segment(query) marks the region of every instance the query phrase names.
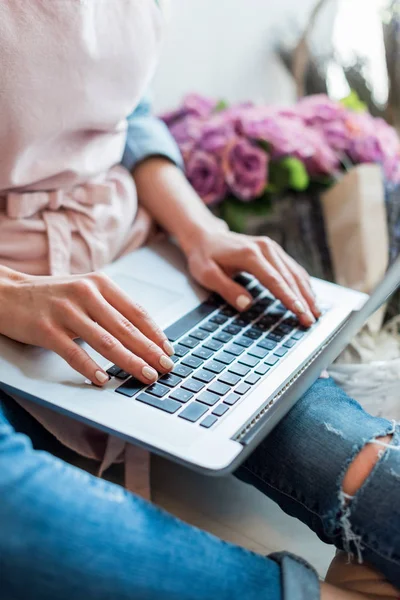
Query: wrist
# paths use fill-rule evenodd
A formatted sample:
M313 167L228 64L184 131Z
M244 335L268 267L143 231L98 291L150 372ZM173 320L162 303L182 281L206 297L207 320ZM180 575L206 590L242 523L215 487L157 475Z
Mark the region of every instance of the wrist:
M198 247L200 245L210 236L218 235L229 230L228 226L226 222L210 213L204 216L199 223L192 223L182 228L181 232L175 236L179 245L184 253L188 255L194 247Z

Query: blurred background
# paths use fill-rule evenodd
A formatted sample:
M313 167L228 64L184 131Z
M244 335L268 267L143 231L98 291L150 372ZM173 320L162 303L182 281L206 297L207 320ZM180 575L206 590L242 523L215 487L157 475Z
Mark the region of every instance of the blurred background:
M249 100L283 103L293 101L296 94L296 87L280 56L280 51L293 49L308 26L314 9L319 5L319 13L310 31L309 39L314 61L320 68L332 96L340 98L347 94L350 87L343 70L353 71L349 74L353 88L358 73L365 77L375 102L381 107L388 101L388 79L385 57L384 26L386 30L388 50L394 51L391 33L397 27L398 3L390 0L330 0L319 2L310 0L166 0L169 26L155 83L156 107L159 111L174 107L189 90L226 99L230 102ZM321 83L313 91L322 91Z

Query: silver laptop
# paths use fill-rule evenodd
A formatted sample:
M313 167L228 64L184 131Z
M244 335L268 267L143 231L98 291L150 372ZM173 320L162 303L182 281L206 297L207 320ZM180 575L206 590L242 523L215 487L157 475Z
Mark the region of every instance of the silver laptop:
M177 248L164 240L125 257L104 270L118 285L146 308L167 333L176 350L174 371L151 386L144 386L88 348L89 352L107 369L112 378L103 390L90 385L55 354L39 348L25 346L0 336L0 385L7 392L19 395L104 431L209 475L222 475L232 472L285 415L307 389L339 354L351 338L397 287L400 280L400 262L396 263L372 297L319 280L313 280L313 285L324 314L317 324L308 330L303 329L291 313L253 278L245 274L238 276L255 300L249 311L239 314L215 295L210 295L191 281L185 269L185 261Z

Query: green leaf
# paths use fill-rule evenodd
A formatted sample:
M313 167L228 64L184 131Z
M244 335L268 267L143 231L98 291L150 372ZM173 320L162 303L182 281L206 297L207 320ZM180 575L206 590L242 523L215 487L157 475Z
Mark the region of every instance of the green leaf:
M217 104L214 110L214 112L221 112L229 108L229 106L228 102L222 99L217 103Z
M292 189L300 192L305 191L308 187L310 182L310 178L303 162L296 158L292 157L289 157L282 160L284 168L286 168L288 172L289 184Z
M351 90L350 94L346 97L340 100L340 103L346 108L355 112L368 112L367 104L361 101L356 91L355 90Z
M232 196L225 199L220 206L220 215L228 224L231 230L240 233L244 233L246 229L246 225L249 217L254 216L260 216L267 215L271 209L271 200L269 194L265 194L252 202L244 202Z

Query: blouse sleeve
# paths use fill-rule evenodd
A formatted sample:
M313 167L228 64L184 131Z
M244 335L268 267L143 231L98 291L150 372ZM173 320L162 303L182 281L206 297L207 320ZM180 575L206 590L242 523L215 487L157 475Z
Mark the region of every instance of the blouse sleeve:
M128 126L126 144L124 153L121 164L131 171L138 163L151 156L162 156L175 163L178 167L183 168L183 161L178 147L167 127L161 120L153 115L151 111L151 102L150 98L147 94L142 100L134 111L128 118Z

